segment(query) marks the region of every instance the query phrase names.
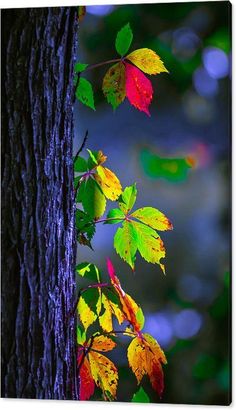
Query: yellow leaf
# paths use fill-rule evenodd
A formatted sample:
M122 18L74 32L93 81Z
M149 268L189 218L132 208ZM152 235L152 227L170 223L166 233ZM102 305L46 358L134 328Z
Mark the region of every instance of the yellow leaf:
M82 296L81 296L78 303L77 308L81 323L83 324L85 330L87 330L89 326L93 324L95 321L97 317L97 316L90 308L86 303Z
M113 362L102 354L91 351L89 353L89 359L92 376L97 386L102 389L103 393L105 399L115 398L117 389L118 379L118 372L116 367Z
M125 57L144 72L148 74L158 74L162 72L168 72L160 58L153 50L147 48L143 48L134 51L127 56Z
M107 297L103 292L102 297L102 303L104 308L104 312L103 314L99 316L99 321L100 325L104 331L109 332L113 331L112 316L113 314L117 319L119 324L120 324L125 320L125 316L124 315L117 305L107 298Z
M164 353L157 342L153 337L148 334L144 334L141 336L135 337L131 342L128 348L127 353L129 365L136 377L139 384L145 374L149 376L150 381L154 390L161 396L163 392L164 386L164 378L163 374L162 365L167 363L166 358Z
M112 350L116 345L116 344L113 340L108 337L101 335L100 336L94 337L94 339L92 343L91 348L96 350L104 352ZM88 344L89 346L89 341Z
M82 323L85 329L86 331L90 325L93 324L99 315L101 310L101 290L99 289L91 288L89 289L88 289L80 296L77 308L81 323Z
M115 200L119 197L122 191L122 188L119 180L113 172L107 168L104 167L100 165L97 168L97 174L94 175L94 177L97 182L100 186L105 196L109 199L114 201Z

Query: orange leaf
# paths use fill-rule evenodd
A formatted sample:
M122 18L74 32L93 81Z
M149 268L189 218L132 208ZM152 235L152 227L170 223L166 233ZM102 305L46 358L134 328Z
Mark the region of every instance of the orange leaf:
M106 352L112 350L116 345L116 344L113 340L108 337L101 335L100 336L94 337L94 339L91 346L93 350L94 349L99 351Z
M130 295L126 294L122 288L119 280L115 273L115 271L111 261L108 258L107 262L107 266L112 285L113 285L120 299L121 304L122 306L122 310L127 321L129 321L132 325L135 331L139 332L141 330L143 323L141 323L138 319L137 314L139 310L140 312L140 308L132 298Z

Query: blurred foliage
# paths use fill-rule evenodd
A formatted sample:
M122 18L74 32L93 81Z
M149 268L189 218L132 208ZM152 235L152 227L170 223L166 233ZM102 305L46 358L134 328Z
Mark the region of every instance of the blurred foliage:
M190 157L184 158L165 158L154 154L147 149L143 149L140 153L141 164L146 175L152 178L163 178L171 182L175 182L184 181L187 177L189 169L191 169L194 164L194 160Z

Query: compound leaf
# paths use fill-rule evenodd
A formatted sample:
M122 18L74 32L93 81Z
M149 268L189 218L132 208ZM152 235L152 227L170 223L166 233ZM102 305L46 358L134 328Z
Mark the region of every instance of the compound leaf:
M149 106L151 102L153 94L153 90L152 85L150 81L139 69L134 66L130 64L125 62L126 76L126 93L127 97L132 105L139 110L145 112L149 117L150 115L149 110Z
M81 77L79 81L79 85L77 86L76 93L76 98L80 101L85 105L95 110L94 101L93 91L91 83L86 79L82 77Z
M104 95L107 98L108 104L109 102L112 106L114 110L122 103L125 98L126 94L125 83L125 68L124 63L120 62L109 68L109 69L106 73L103 80L103 85L102 87Z
M134 51L127 56L126 57L127 59L144 72L148 74L158 74L162 72L168 72L160 58L153 50L147 48L143 48Z
M115 43L116 51L122 56L124 56L128 51L132 42L133 36L133 34L129 23L128 22L117 34L117 35Z

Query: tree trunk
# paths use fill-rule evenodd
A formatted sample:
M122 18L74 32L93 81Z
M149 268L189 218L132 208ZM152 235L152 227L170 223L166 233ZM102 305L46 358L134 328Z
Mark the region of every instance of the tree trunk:
M77 31L76 8L59 8L18 9L2 11L2 397L61 399L77 399L75 322L71 313L76 299L74 270L76 245L74 226L74 206L72 153L73 131L73 67L76 53Z

